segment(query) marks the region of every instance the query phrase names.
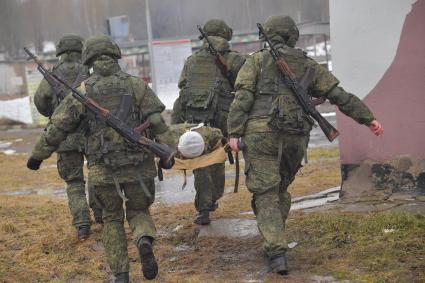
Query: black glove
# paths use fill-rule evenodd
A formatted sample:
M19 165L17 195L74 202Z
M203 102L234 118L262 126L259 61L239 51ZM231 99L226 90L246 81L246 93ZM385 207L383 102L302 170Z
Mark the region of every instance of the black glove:
M39 160L32 157L30 157L27 162L27 168L31 170L37 170L39 169L41 164L43 161L44 160Z
M165 160L160 159L159 164L161 168L166 169L171 169L173 166L175 162L174 157L172 157L168 162L164 161Z

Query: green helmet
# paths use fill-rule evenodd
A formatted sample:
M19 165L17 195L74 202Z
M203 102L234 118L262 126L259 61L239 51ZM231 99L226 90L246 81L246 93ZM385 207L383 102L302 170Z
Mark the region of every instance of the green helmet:
M56 45L56 57L58 57L62 54L69 51L73 51L81 53L82 52L83 44L84 39L77 35L70 34L62 37Z
M87 39L84 45L82 53L82 61L84 65L89 65L98 57L102 55L107 55L112 57L116 59L121 59L121 52L119 46L109 37L105 35L100 36L95 36Z
M231 28L222 20L216 19L211 19L205 23L203 29L205 33L209 36L218 36L223 38L229 41L231 40L233 32Z
M277 35L283 38L286 44L290 46L294 46L299 37L299 31L294 21L291 17L287 16L271 16L265 21L264 28L265 31L269 37L273 37Z

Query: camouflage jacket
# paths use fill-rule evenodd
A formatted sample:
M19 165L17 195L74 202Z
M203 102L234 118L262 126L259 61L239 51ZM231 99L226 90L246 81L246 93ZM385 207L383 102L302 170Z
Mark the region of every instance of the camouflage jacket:
M284 83L278 70L268 50L262 49L248 58L238 74L235 85L236 94L230 109L228 121L228 126L229 136L238 138L242 136L246 133L265 132L271 132L273 131L268 124L272 98L281 95L286 95L291 98L288 101L293 105L288 105L288 109L292 107L301 109L292 92ZM315 70L314 77L308 88L310 94L314 97L325 97L333 104L337 105L340 111L361 124L369 124L374 118L373 114L360 99L338 87L339 81L327 70L305 54L301 50L278 44L276 47L284 56L289 66L298 79L303 76L306 67L310 67Z
M57 108L51 118L51 123L36 143L32 153L32 157L39 160L47 159L57 148L62 141L66 139L69 134L74 132L81 127L82 123L90 122L93 118L87 113L83 105L71 96L67 96ZM125 183L138 181L141 173L143 177L154 177L156 174L156 169L153 162L153 157L151 153L140 150L140 154L146 155L146 159L140 163L134 164L130 164L116 168L112 168L103 162L96 159L94 155L88 155L89 178L94 185L106 184L110 184L114 183L112 175L116 176L119 182ZM151 124L150 130L154 135L163 133L168 129L161 118L160 113L164 110L164 106L147 84L138 78L129 76L134 94L135 98L133 107L139 116L149 120ZM124 150L119 152L110 152L118 158L126 152L125 147ZM135 149L128 143L129 152L134 153ZM102 106L102 101L97 102ZM119 69L118 72L123 72ZM95 78L92 75L91 79Z
M184 133L192 128L197 126L197 124L181 123L183 124L176 124L170 126L168 131L162 134L157 136L158 141L166 144L171 148L177 151L177 147L179 140L180 136L184 134ZM218 143L223 137L222 133L221 133L220 129L215 128L207 126L204 126L197 129L194 129L194 131L198 132L203 138L205 142L205 147L204 154L212 152L216 147Z
M50 117L61 101L55 94L52 88L47 81L43 78L34 95L34 103L37 109L43 116ZM53 72L61 76L68 83L73 85L80 71L84 75L88 76L88 71L86 67L82 65L80 61L64 61L61 57L59 64L53 68ZM84 136L80 133L75 133L68 136L66 140L62 142L57 151L57 152L74 151L76 150L80 152L84 152Z
M194 89L197 91L201 90L209 92L216 91L218 94L218 100L216 103L219 107L214 111L221 112L226 112L226 119L228 110L233 99L233 95L234 81L229 82L223 75L217 67L214 56L208 50L206 41L203 47L188 58L187 59L181 74L179 82L180 93L178 98L174 104L172 116L172 123L174 124L186 122L191 120L188 112L187 105L191 103L190 98L190 92ZM236 51L229 50L229 43L223 38L215 36L208 36L216 50L222 54L232 78L236 78L237 74L247 58ZM208 73L207 79L201 75ZM213 73L210 75L212 67Z

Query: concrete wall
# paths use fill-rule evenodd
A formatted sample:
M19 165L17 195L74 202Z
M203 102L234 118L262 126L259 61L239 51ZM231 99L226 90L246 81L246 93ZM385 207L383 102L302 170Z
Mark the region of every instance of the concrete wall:
M337 114L337 122L341 135L339 139L342 165L357 164L364 160L369 159L383 161L395 158L401 155L411 155L417 158L425 159L425 149L423 145L425 138L425 79L424 75L425 65L425 0L360 0L354 1L344 0L330 0L330 22L333 66L334 74L341 80L341 86L360 97L373 111L377 119L383 123L386 132L383 137L376 138L366 127L358 125L353 121L340 113Z

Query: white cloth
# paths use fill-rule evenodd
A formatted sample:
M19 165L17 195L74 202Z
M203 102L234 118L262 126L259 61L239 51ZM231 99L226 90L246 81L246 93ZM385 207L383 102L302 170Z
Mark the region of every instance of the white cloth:
M202 135L197 132L193 131L189 131L180 136L178 146L177 145L178 150L183 157L188 158L194 158L200 156L204 151L205 147L205 143L203 138Z

